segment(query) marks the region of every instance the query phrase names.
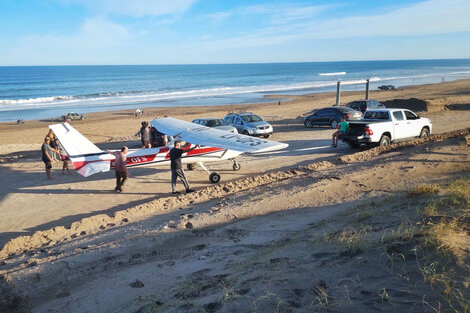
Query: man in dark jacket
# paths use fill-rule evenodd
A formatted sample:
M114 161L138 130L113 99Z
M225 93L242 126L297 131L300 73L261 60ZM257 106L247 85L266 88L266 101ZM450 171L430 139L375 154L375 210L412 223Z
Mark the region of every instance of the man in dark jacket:
M171 168L172 176L172 194L178 194L181 192L176 191L176 185L177 177L179 177L184 185L185 189L187 194L195 191L190 188L184 173L182 166L182 157L183 153L192 151L200 146L194 146L193 148L186 150L181 149L181 141L175 141L174 146L170 151Z

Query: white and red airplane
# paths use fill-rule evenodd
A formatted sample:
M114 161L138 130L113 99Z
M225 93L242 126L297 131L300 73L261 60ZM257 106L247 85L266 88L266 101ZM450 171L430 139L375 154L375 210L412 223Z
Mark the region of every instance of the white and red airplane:
M155 164L170 164L169 153L174 139L186 142L181 149L188 150L194 145L199 145L196 149L183 154L182 162L188 164L199 164L209 175L210 183L216 183L220 181L220 175L215 172L211 172L202 164L205 162L225 160L232 160L234 170L239 170L241 165L234 159L241 154L273 151L287 148L288 144L224 131L207 127L173 118L165 117L166 118L155 119L150 122L155 128L173 138L167 146L143 149L130 149L127 155L127 166L131 167ZM67 122L48 126L54 132L73 164L74 169L83 176L87 177L96 173L108 171L114 167L115 156L99 148L77 131Z

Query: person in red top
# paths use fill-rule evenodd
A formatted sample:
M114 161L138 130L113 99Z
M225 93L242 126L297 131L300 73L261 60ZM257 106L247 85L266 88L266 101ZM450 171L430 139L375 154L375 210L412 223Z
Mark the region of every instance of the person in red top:
M113 152L109 150L106 150L108 153L113 155L116 157L115 160L114 164L116 179L116 187L113 189L117 192L122 192L122 187L126 181L129 176L128 173L126 166L126 162L127 158L126 155L128 151L128 147L127 146L123 146L120 151L117 151Z

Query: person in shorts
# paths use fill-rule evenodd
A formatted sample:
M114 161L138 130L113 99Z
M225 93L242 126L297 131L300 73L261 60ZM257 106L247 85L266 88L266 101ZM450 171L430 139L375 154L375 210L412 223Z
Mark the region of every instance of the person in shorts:
M50 146L51 138L47 136L46 136L43 143L41 148L42 156L43 163L44 161L46 174L48 179L52 179L51 174L52 164L55 160L54 156L56 154L54 153L59 153L59 151L54 149Z
M338 131L335 132L332 136L332 147L335 148L337 147L338 138L342 135L346 134L348 130L349 126L349 124L346 120L346 118L347 117L343 116L339 125L338 126Z

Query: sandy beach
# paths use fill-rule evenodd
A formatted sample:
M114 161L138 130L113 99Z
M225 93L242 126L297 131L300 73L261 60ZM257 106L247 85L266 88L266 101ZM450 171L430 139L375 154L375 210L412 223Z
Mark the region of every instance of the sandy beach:
M335 104L335 93L283 96L285 101L263 104L175 108L145 108L143 117L135 117L132 110L88 114L85 120L71 122L74 127L102 149L119 149L123 144L136 149L141 142L135 136L141 121L169 115L187 121L202 117L223 117L233 110L246 110L260 115L274 126L273 140L290 143L286 151L258 156L246 155L239 158L242 168L235 173L229 161L206 165L222 175L220 185L210 185L206 172L199 168L186 173L195 194L171 196L170 171L168 167L147 167L130 169L130 179L122 195L114 192L114 171L85 178L75 173L62 175L60 163L54 163L51 180L47 180L39 150L51 120L28 121L23 125L0 123L0 139L3 148L0 157L0 280L2 312L305 312L318 311L351 312L400 311L421 312L453 307L462 312L470 307L470 226L469 222L470 164L470 80L406 87L394 91L372 91L370 98L379 100L387 106L408 108L432 120L434 136L378 148L356 151L341 143L337 149L330 148L332 129L325 127L306 129L302 118L314 109ZM341 104L365 97L363 92L342 92ZM434 233L433 242L422 240Z

